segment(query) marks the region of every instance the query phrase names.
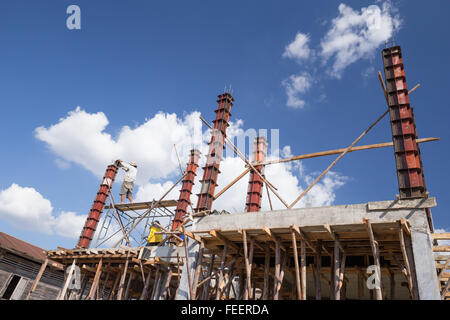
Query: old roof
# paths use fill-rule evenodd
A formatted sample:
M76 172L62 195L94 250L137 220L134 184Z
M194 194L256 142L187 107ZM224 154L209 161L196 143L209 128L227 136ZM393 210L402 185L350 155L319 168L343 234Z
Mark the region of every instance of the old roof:
M0 248L2 248L16 254L35 261L38 262L44 262L47 256L47 251L44 249L24 241L7 234L3 232L0 232ZM49 264L58 267L58 263L53 261L49 261Z

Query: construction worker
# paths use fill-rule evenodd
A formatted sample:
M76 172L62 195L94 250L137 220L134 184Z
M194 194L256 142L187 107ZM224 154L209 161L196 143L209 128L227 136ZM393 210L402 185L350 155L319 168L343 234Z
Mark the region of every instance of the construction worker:
M163 239L163 235L161 234L155 234L162 232L161 228L159 226L159 221L156 220L151 226L149 235L147 239L147 245L151 246L155 246L159 244Z
M134 162L127 163L121 160L119 160L120 167L126 172L124 178L122 186L120 192L121 200L121 204L123 204L125 200L126 196L132 204L133 200L132 195L135 179L136 181L137 169L137 164Z

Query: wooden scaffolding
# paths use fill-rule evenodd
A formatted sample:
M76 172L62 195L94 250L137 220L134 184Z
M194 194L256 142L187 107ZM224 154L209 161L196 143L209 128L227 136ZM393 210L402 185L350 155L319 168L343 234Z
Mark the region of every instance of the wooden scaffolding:
M220 299L252 300L307 299L330 299L334 300L347 299L419 299L415 273L415 266L411 243L411 232L408 222L404 219L390 223L373 223L364 219L360 224L338 225L324 225L301 227L295 225L285 228L270 229L266 227L259 229L235 230L202 230L185 233L189 236L199 242L200 246L192 288L192 297L203 300ZM380 281L377 286L374 274L378 272ZM373 289L368 291L371 282ZM353 294L348 294L350 287Z
M123 247L110 249L76 249L70 250L62 248L48 252L48 258L61 263L66 266L66 278L58 300L169 300L174 299L180 277L180 271L184 259L176 257L176 262L167 261L158 257L148 259L143 257L144 247L136 248L129 248ZM79 285L75 285L78 271ZM39 282L39 276L34 282Z

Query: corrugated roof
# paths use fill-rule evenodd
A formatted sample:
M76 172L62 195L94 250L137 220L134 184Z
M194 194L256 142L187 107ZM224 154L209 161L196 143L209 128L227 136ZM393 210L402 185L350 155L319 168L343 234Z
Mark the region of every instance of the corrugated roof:
M3 232L0 232L0 247L19 255L23 255L26 258L30 258L39 262L44 262L47 256L47 252L46 250L14 237ZM53 264L55 267L60 264L51 260L51 265Z

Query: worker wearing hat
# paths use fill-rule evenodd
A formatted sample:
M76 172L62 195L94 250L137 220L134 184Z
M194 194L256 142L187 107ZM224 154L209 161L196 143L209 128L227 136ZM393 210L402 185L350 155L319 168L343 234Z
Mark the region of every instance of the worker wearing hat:
M127 163L121 160L119 160L120 166L126 173L125 174L122 186L120 192L121 200L121 204L123 204L125 200L126 196L132 204L133 200L132 195L135 179L136 181L137 169L137 164L134 162Z

